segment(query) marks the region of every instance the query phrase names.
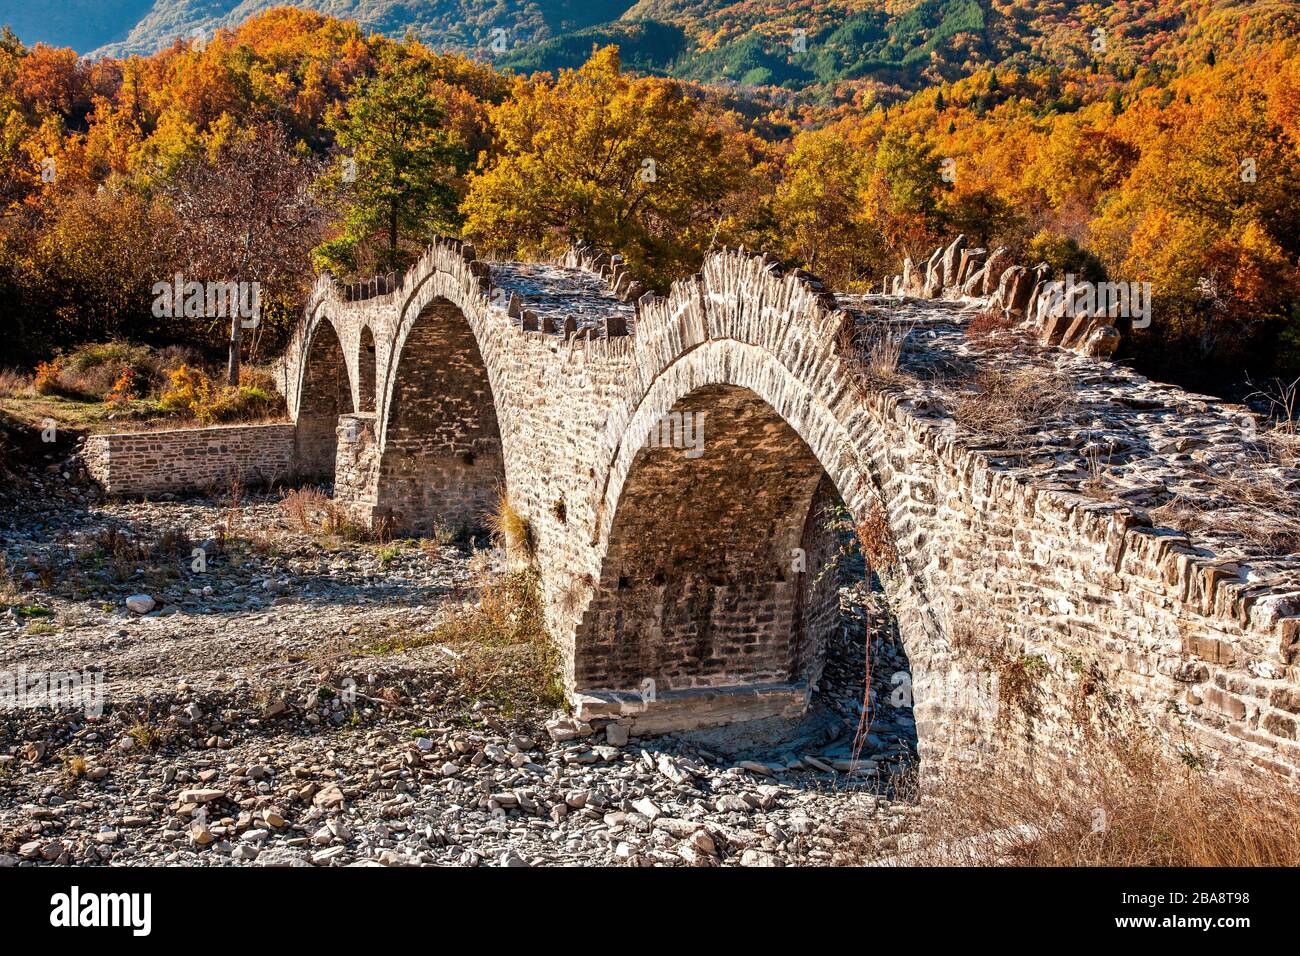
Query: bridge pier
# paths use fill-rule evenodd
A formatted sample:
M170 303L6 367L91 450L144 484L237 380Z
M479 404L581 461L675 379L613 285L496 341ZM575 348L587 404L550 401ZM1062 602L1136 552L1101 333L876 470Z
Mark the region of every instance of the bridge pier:
M391 522L388 512L380 506L376 498L376 490L379 459L376 414L372 411L351 413L340 416L337 427L337 453L334 474L334 497L356 524L368 531L386 529Z

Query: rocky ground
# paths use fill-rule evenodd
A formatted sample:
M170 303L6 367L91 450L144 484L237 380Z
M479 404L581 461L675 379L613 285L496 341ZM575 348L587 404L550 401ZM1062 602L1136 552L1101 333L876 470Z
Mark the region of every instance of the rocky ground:
M18 705L0 711L0 865L82 864L289 865L829 865L889 854L914 807L901 786L915 751L910 708L890 706L891 676L907 665L859 571L844 575L845 624L811 716L799 724L760 725L692 735L626 740L618 727L576 725L546 704L546 693L491 693L480 656L458 643L433 639L444 616L475 601L475 585L499 572L494 552L431 542L351 543L298 528L275 494L234 493L199 499L128 503L101 501L69 465L55 463L0 501L0 544L6 565L0 623L0 691L61 671L102 686L102 713L93 699L59 709ZM860 733L867 609L870 614L874 713L870 734ZM493 648L502 671L509 671L512 648Z

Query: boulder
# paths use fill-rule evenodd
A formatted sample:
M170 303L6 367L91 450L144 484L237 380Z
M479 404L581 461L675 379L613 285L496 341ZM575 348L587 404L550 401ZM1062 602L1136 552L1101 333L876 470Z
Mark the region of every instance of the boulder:
M963 289L973 274L979 270L983 263L986 255L986 250L981 248L967 248L962 251L955 281L949 285Z
M125 603L128 610L141 615L146 614L153 610L156 605L156 601L150 595L144 594L136 594L126 598Z
M1011 312L1011 304L1024 280L1027 273L1023 266L1013 265L1005 269L998 281L991 305L1007 312Z
M962 285L961 295L971 297L980 297L983 293L983 288L987 271L987 264L974 270Z
M1022 266L1012 266L1004 272L999 284L996 302L1010 315L1019 317L1024 315L1033 289L1034 275Z
M1091 332L1080 350L1085 355L1090 357L1107 359L1113 356L1120 342L1120 333L1113 325L1103 324L1096 326Z
M925 298L934 298L941 294L943 288L942 271L942 263L944 252L943 247L938 247L927 262L925 281L922 294Z
M1041 323L1039 330L1039 342L1045 346L1060 345L1072 320L1064 312L1063 307L1059 306L1055 309L1051 310Z

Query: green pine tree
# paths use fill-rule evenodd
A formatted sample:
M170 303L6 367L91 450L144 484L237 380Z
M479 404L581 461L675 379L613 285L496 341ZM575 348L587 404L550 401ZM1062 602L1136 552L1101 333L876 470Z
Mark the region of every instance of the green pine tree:
M467 169L464 147L447 126L445 105L434 89L435 78L430 61L399 51L385 58L375 76L362 81L342 108L332 113L326 121L344 155L330 182L344 202L343 234L316 250L321 264L345 272L355 269L358 246L377 244L373 257L381 269L399 269L405 264L404 240L412 249L422 247L435 233L453 231L458 227L458 197L452 182Z

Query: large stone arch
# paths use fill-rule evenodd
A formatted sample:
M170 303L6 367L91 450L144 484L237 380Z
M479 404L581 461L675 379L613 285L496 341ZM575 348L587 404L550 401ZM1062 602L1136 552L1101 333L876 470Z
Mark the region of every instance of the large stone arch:
M455 532L471 532L482 527L504 482L504 457L495 396L477 336L461 307L441 295L412 310L389 359L384 396L378 407L378 454L374 504L378 514L384 515L394 530L427 534L439 527Z
M798 712L821 670L827 629L838 623L836 591L815 577L832 544L818 513L826 504L841 501L856 521L876 510L883 513L892 534L905 537L907 521L876 484L858 448L862 435L838 419L834 411L832 375L817 381L793 374L769 347L716 338L689 349L660 372L626 421L612 423L606 440L612 445L593 544L599 568L590 598L575 623L569 682L582 713L630 718L641 732ZM932 618L930 598L903 554L903 564L886 584L899 609L903 644L911 664L919 733L930 727L927 693L950 658L946 639ZM692 462L681 449L644 447L687 412L704 412L705 454ZM645 680L653 681L656 699L650 706L642 699ZM730 556L709 553L712 544L722 543L736 552ZM796 571L794 548L802 549L804 573ZM705 520L690 507L700 505L715 512ZM934 741L922 739L921 756L934 752ZM700 495L672 498L693 485ZM712 461L693 479L689 469ZM710 448L722 453L721 460L709 459Z
M832 496L822 463L777 412L746 388L716 384L701 387L677 401L635 456L619 497L599 581L575 642L575 684L579 690L634 690L651 680L659 694L737 686L802 685L816 679L826 617L824 603L837 597L816 574L827 549L824 525L813 512Z
M331 321L319 316L312 326L303 350L302 369L296 404L296 432L298 469L306 477L332 479L334 475L337 450L337 428L339 416L352 410L352 394L344 348L339 335Z

